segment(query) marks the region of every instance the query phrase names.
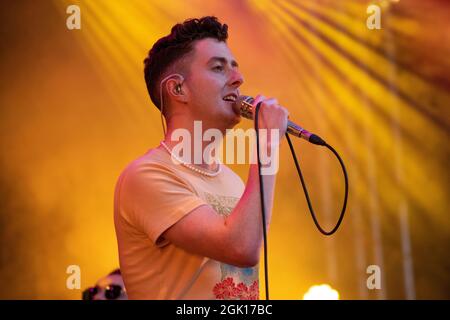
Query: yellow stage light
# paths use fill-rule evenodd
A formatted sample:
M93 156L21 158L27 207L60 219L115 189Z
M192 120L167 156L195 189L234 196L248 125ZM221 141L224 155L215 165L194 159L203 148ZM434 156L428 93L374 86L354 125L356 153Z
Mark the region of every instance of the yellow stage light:
M330 286L327 284L323 284L321 285L315 285L310 288L303 296L303 300L339 300L339 295L338 291L334 289Z

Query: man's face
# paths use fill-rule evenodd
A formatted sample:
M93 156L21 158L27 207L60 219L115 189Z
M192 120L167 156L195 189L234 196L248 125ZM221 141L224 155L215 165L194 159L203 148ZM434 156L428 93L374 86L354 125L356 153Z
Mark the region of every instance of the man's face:
M189 96L189 107L195 120L203 120L203 127L223 129L231 128L240 121L240 115L237 109L233 107L233 102L224 100L225 96L232 94L239 96L239 87L243 82L243 78L238 69L238 65L226 43L211 38L207 38L197 41L194 45L194 51L191 62L188 83L190 95Z

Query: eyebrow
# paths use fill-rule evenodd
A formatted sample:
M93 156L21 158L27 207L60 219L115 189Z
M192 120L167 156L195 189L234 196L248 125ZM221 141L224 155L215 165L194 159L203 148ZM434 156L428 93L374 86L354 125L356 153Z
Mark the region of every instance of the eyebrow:
M224 64L227 64L228 60L224 57L217 57L217 56L209 59L208 64L209 64L214 61L218 61ZM239 67L239 65L235 60L231 60L231 63L232 67Z

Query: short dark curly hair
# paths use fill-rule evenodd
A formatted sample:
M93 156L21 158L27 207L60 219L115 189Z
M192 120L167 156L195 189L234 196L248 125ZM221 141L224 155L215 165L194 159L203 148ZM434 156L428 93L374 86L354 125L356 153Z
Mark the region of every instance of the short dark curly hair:
M228 26L219 22L216 16L207 16L199 19L189 19L172 27L170 34L158 40L152 47L144 61L144 77L150 97L155 106L160 110L159 82L168 70L183 58L189 55L193 49L193 44L196 40L200 40L206 38L213 38L226 43L228 36Z

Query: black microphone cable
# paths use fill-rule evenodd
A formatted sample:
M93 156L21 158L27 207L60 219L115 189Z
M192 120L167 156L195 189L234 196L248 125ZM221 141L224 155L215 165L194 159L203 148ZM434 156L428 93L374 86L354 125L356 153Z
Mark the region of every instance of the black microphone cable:
M324 144L319 144L326 147L334 153L341 165L344 177L345 189L345 193L344 197L343 206L338 221L335 226L331 231L326 231L322 228L318 222L312 206L303 176L297 158L296 154L289 136L286 132L286 136L295 164L304 192L311 215L314 222L318 230L324 235L329 236L335 233L338 229L343 219L345 212L347 203L348 195L348 178L346 169L344 164L341 158L335 149L322 140Z
M341 166L344 175L345 191L343 206L338 221L335 226L331 231L325 231L320 225L314 212L304 179L298 162L297 157L288 133L286 132L285 136L286 136L290 149L304 192L308 207L315 225L322 234L329 236L335 233L341 224L345 213L348 196L348 178L345 166L341 158L335 149L326 143L326 142L316 135L311 136L312 140L311 143L327 147L337 158ZM266 214L264 198L264 186L262 178L260 157L259 134L259 110L262 102L259 102L256 106L254 115L257 149L257 158L259 179L260 191L260 196L262 212L264 258L265 292L266 300L270 300L269 295L268 268L267 232L266 229Z
M256 133L257 155L258 172L259 178L260 192L260 196L262 212L263 239L264 253L264 268L265 282L266 300L270 300L269 297L268 269L267 254L268 253L267 246L267 242L266 219L266 214L264 196L264 188L261 171L260 153L259 134L259 111L261 103L260 101L255 108L255 129Z

